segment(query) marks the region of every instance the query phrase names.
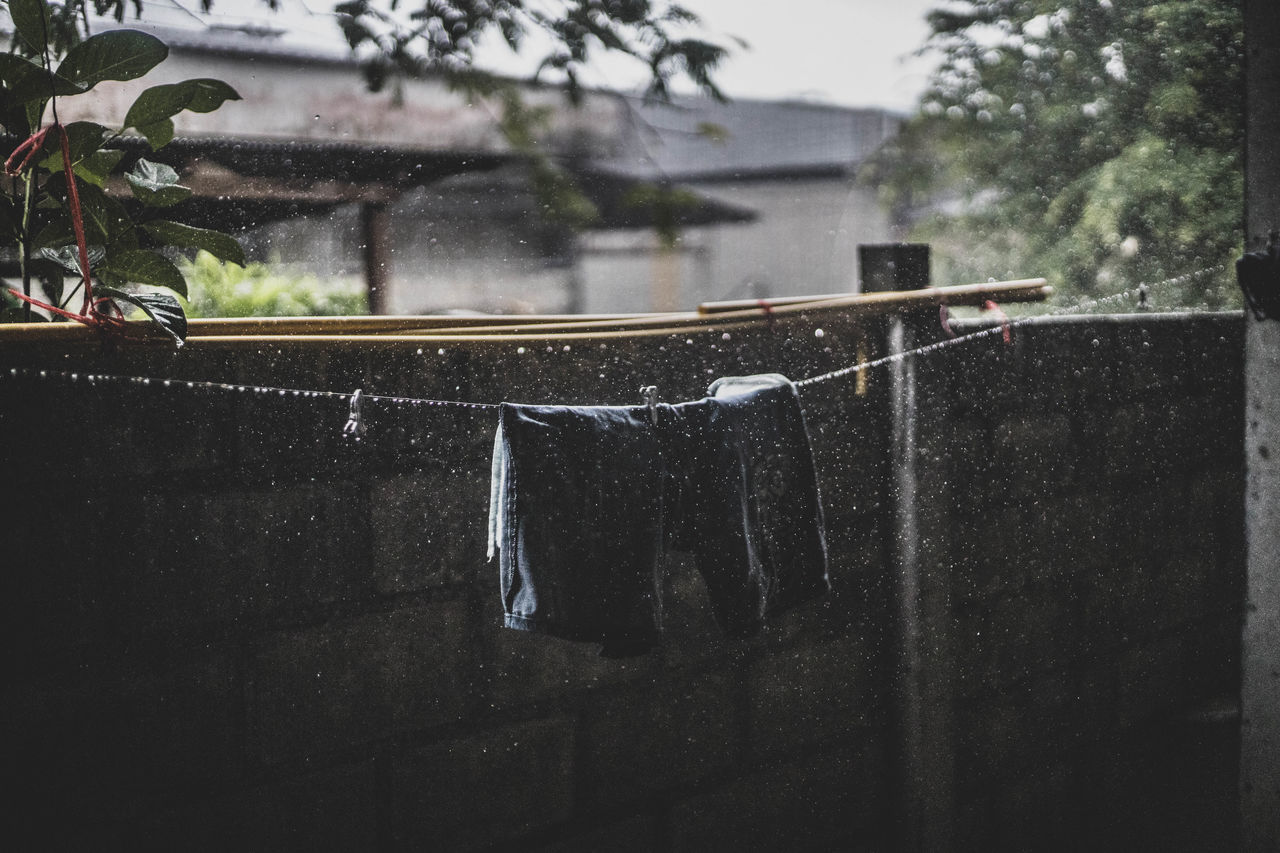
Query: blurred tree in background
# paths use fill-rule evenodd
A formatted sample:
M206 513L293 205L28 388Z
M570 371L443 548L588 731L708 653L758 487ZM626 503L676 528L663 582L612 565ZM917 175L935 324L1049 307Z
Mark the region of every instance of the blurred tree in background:
M910 227L912 239L934 244L940 273L949 281L1045 275L1059 290L1060 300L1095 297L1216 267L1238 256L1242 244L1243 36L1240 0L965 0L929 14L932 34L926 47L942 58L920 108L898 141L871 166L868 178L882 184L888 202ZM1239 304L1230 274L1225 270L1159 289L1156 304L1212 307Z
M580 93L579 73L602 51L629 55L649 68L649 92L656 97L667 97L670 81L683 76L712 97L723 98L712 77L729 52L725 46L705 39L698 16L672 0L334 0L334 9L346 40L362 62L370 87L376 91L398 76L441 75L462 86L484 86L496 83L474 65L475 51L487 33L497 33L512 51L542 50L538 74L547 73L575 99ZM88 1L99 14L110 14L122 22L129 8L141 14L140 0L72 0L63 16L73 23ZM204 11L217 6L216 0L199 0ZM277 8L278 0L261 0L269 8Z

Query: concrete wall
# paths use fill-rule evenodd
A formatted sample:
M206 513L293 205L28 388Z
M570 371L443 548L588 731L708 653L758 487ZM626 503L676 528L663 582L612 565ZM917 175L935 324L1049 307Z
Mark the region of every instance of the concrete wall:
M496 573L482 558L491 412L367 403L368 436L358 444L342 439L345 399L187 389L186 378L474 400L629 402L640 383L658 383L666 399L696 397L714 375L778 369L798 378L849 363L862 332L878 350L885 330L823 319L740 332L564 345L283 346L62 352L0 343L0 364L77 372L76 380L0 375L6 603L6 766L12 783L5 833L53 849L484 849L518 844L522 850L896 849L906 737L899 716L893 566L895 513L887 374L876 370L863 397L845 380L804 391L827 510L835 591L826 602L791 613L760 639L730 643L713 628L697 574L677 559L669 577L671 633L663 650L637 661L605 661L591 648L499 629ZM1240 324L1236 317L1065 321L1023 328L1009 349L990 338L920 360L917 511L939 562L928 576L947 601L947 617L925 627L939 651L933 676L944 685L956 803L947 835L958 849L1134 849L1127 841L1156 838L1163 850L1230 849L1233 832L1241 556ZM169 385L88 381L97 372L173 378Z
M588 232L579 239L579 251L583 312L616 311L688 310L705 301L792 295L853 292L857 289L856 246L887 242L892 235L888 218L877 202L874 188L858 186L851 177L823 177L704 182L691 185L696 191L716 201L752 210L759 215L754 222L682 229L673 257L664 256L652 231Z

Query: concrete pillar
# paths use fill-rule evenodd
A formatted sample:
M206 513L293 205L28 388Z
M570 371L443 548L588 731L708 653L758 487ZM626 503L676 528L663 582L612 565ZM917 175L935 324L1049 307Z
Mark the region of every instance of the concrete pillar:
M1245 334L1246 462L1246 597L1242 641L1242 666L1240 795L1242 848L1249 853L1272 853L1280 849L1280 320L1256 321L1249 315ZM1274 0L1245 0L1246 75L1246 136L1245 191L1247 250L1263 248L1269 233L1280 229L1280 4Z
M954 815L954 747L952 739L952 684L950 654L950 577L936 569L946 561L936 551L944 549L930 515L938 510L941 485L920 446L921 409L917 400L916 359L908 358L892 364L889 378L892 415L893 568L896 582L896 671L894 675L898 747L895 801L899 811L896 849L914 853L952 850ZM929 248L921 244L858 246L862 292L908 290L929 287ZM897 317L889 323L888 352L906 352L924 342L923 327L928 317ZM924 529L934 529L932 537L923 537Z

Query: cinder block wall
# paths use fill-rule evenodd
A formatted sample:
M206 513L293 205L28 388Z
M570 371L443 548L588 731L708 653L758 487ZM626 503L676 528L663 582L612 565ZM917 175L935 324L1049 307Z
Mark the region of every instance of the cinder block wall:
M1243 439L1242 328L1238 317L1134 316L1120 318L1064 318L1019 329L1014 347L968 347L961 357L922 361L918 375L922 442L920 465L929 475L947 523L936 531L949 555L936 574L951 599L951 624L931 626L936 639L948 651L953 735L958 849L1236 850L1239 655L1243 570Z
M766 635L744 643L722 639L711 622L697 573L680 558L670 564L670 629L663 650L631 662L600 659L593 648L499 629L496 571L482 556L492 412L366 403L366 439L343 439L344 399L187 388L189 379L485 401L631 402L638 385L658 383L665 399L696 398L714 376L776 369L798 378L852 362L860 333L877 348L885 330L822 319L748 331L562 345L287 346L99 351L0 346L0 364L76 372L77 379L0 379L6 603L6 733L9 776L21 793L6 817L6 835L55 847L203 849L894 849L902 776L895 586L887 374L876 370L863 397L849 379L805 390L832 546L834 595L782 618ZM1191 789L1234 797L1233 756L1234 726L1209 701L1235 697L1241 567L1239 320L1146 318L1122 324L1064 322L1022 329L1013 348L982 342L921 360L921 458L945 486L923 495L953 558L936 572L952 598L949 623L931 626L950 663L937 673L950 686L957 845L1017 850L1062 829L1106 843L1183 815ZM149 385L87 379L106 374L157 376Z

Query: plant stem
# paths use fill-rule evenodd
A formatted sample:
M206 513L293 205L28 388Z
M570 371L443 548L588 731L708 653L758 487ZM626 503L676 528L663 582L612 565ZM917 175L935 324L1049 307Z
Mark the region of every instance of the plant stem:
M19 255L24 295L31 297L31 273L30 269L31 253L31 243L30 226L34 204L34 181L32 172L28 171L24 178L25 188L23 210L23 220L20 238L20 250ZM25 322L31 322L32 304L24 300L23 306L24 310L23 318Z

